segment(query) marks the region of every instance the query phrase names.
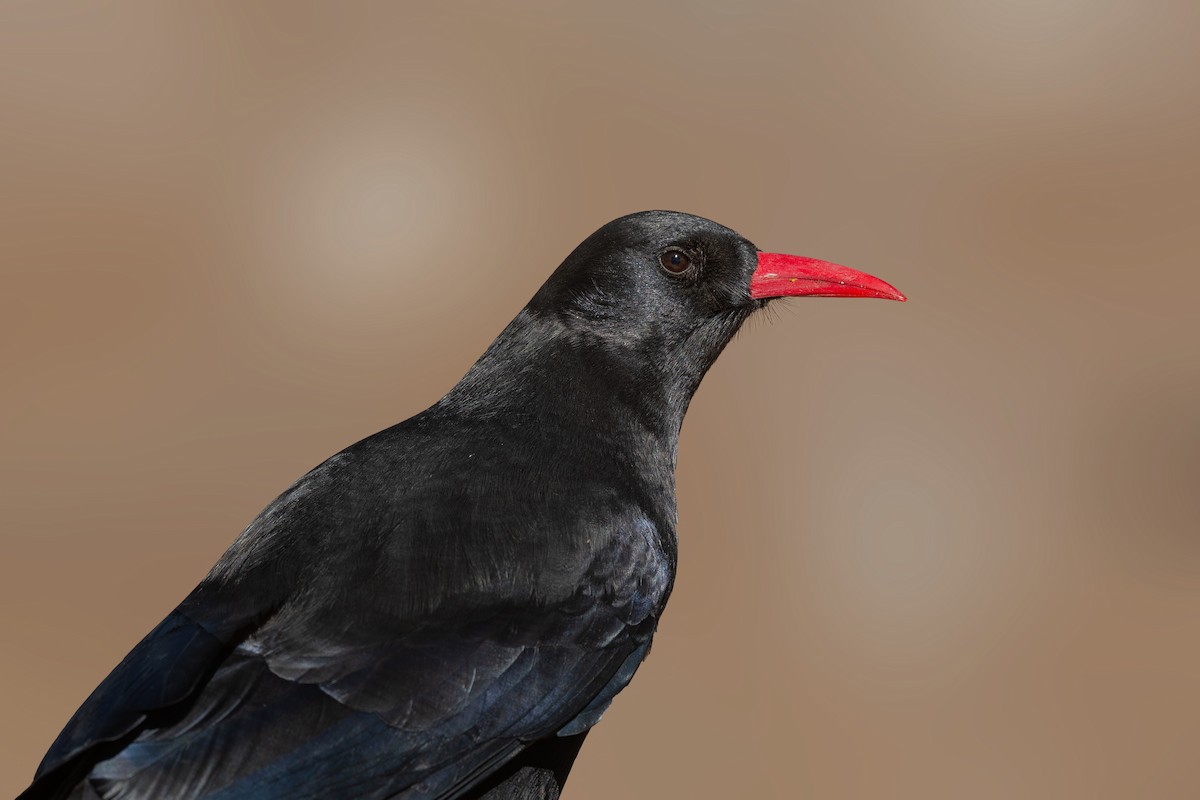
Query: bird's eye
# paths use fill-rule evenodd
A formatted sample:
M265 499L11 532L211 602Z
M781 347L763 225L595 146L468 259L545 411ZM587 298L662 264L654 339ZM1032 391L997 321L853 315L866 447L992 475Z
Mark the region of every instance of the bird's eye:
M660 265L667 271L673 274L678 274L687 270L691 263L690 259L686 254L681 251L672 249L665 252L660 255Z

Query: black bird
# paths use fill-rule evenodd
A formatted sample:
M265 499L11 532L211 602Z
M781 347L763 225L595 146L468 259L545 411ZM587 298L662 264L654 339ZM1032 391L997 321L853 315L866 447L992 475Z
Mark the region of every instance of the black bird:
M191 594L133 649L76 712L51 747L22 798L204 798L208 800L299 800L303 798L557 798L582 739L643 662L676 572L675 466L678 435L688 403L706 371L746 319L777 295L818 295L905 298L882 280L826 262L766 253L725 227L693 215L653 210L607 223L578 246L451 391L428 410L346 448L306 474L256 517Z

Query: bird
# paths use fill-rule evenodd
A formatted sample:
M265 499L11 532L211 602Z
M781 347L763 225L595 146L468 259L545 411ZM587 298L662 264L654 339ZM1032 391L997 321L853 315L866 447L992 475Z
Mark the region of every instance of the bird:
M871 275L821 260L761 251L739 233L702 217L671 211L645 211L607 222L575 248L451 390L430 408L337 452L296 481L249 523L203 579L112 671L69 720L18 800L400 798L407 800L558 798L581 743L644 660L675 581L677 562L675 471L681 421L702 378L748 317L778 297L825 296L906 299L894 287Z

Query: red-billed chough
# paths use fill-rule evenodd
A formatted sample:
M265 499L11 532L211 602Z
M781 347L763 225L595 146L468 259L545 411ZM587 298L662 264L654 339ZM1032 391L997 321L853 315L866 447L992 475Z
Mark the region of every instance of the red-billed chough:
M208 800L371 798L557 797L581 741L642 662L672 587L676 566L675 466L678 435L688 403L705 373L747 317L777 296L814 295L905 299L883 280L825 262L763 252L733 231L696 216L658 211L629 215L603 226L577 247L450 392L428 410L338 452L296 482L254 519L198 586L125 657L68 722L21 798L204 798Z

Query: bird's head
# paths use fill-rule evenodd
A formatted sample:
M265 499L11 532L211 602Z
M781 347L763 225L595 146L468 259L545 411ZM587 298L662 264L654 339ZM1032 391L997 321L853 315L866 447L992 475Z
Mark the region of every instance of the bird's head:
M545 283L528 307L534 313L556 315L578 332L605 340L610 347L628 346L644 350L696 350L691 357L705 361L705 370L748 316L775 298L797 296L874 297L904 301L904 296L884 281L853 269L810 258L763 252L737 232L704 218L672 211L646 211L625 216L606 224L581 243Z
M704 218L672 211L646 211L615 219L588 237L568 256L452 395L480 398L490 404L499 398L516 397L515 384L529 386L533 373L551 381L554 393L626 398L626 406L641 399L662 411L675 428L700 380L745 320L774 298L793 296L875 297L905 300L891 285L864 273L815 259L763 252L737 232ZM593 381L604 386L604 392L595 391Z

